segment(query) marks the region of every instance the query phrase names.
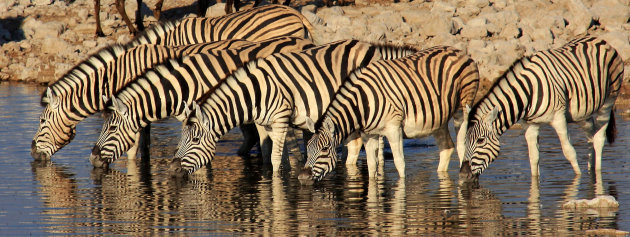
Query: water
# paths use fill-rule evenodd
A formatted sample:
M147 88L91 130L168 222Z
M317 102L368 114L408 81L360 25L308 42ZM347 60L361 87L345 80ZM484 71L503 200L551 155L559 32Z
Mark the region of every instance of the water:
M576 176L563 156L555 133L547 125L541 129L541 176L539 182L531 179L526 145L521 130L511 130L503 136L501 157L482 175L479 188L474 189L458 185L457 162L454 155L447 176L435 173L439 155L432 138L406 141L407 179L400 181L392 161L388 159L384 167L385 174L380 180L368 180L363 156L359 162L359 173L350 175L342 164L333 175L312 187L300 186L296 174L302 165L293 159L279 178L272 178L269 165L263 165L258 158L242 158L234 155L240 143L239 133L230 133L220 142L217 158L209 169L201 169L188 180L174 180L165 175L169 160L174 152L180 127L178 122L172 120L154 124L150 163L122 157L107 170L92 169L88 157L101 128L102 118L94 115L80 123L74 141L54 155L51 162L34 162L30 155L30 142L37 128L41 108L38 102L43 87L0 82L0 226L0 235L84 234L139 234L230 235L239 234L288 235L366 235L378 234L437 235L582 235L597 229L614 229L630 231L630 162L627 148L630 142L630 122L617 114L618 139L614 146L605 146L601 182L595 182L594 176L586 171L586 156L579 159L584 175ZM561 205L569 200L594 198L598 194L613 195L620 203L619 209L564 210ZM587 154L585 137L572 125L570 133L579 154Z

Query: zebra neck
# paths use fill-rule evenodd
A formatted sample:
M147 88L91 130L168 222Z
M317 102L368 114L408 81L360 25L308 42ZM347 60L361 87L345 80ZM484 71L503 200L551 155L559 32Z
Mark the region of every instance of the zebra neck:
M201 105L203 112L210 121L211 130L218 135L217 138L229 132L231 129L244 123L254 122L254 116L255 112L259 106L254 101L252 97L248 96L250 92L243 90L238 81L232 77L229 77L223 82L219 84L218 88L210 92L208 99L203 98L198 101L204 101ZM230 83L227 82L229 79Z
M530 79L523 74L525 70L521 61L516 64L501 77L495 83L491 88L488 94L480 101L476 107L476 111L473 111L474 117L479 120L484 119L480 117L487 115L493 108L497 108L499 112L497 118L493 123L493 127L498 131L500 135L525 116L530 104L532 87Z

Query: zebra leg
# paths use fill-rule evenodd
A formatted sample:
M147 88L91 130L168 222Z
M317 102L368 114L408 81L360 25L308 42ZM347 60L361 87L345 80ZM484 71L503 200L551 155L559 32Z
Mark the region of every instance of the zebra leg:
M363 138L364 144L365 142L366 157L368 169L368 174L370 178L375 178L377 175L377 167L379 164L377 157L378 145L379 147L378 140L378 135L365 135Z
M399 178L405 178L405 165L403 149L403 137L402 128L398 126L394 127L396 128L391 129L387 129L388 131L386 136L390 145L392 152L395 166L399 174Z
M150 123L146 125L148 126L143 127L140 132L140 136L139 140L137 140L138 145L141 152L141 157L142 161L147 161L150 157L150 135L151 125Z
M144 31L143 18L143 16L141 12L142 0L137 0L137 5L136 16L135 23L136 21L136 26L139 32L140 31ZM161 6L160 7L161 9Z
M95 10L96 28L96 36L99 37L103 37L105 36L103 32L101 27L100 14L100 0L96 0L94 1L95 5Z
M556 131L560 140L563 152L565 157L571 164L576 174L581 174L581 172L577 160L576 156L576 152L574 148L571 144L569 135L568 134L566 117L562 114L555 117L551 123L551 125Z
M454 145L452 139L448 130L448 125L447 125L440 128L435 132L433 134L436 140L438 147L440 151L440 158L437 171L440 172L444 172L448 171L448 168L452 154L454 151Z
M531 176L534 177L538 177L540 172L539 171L539 144L538 146L539 138L539 124L523 124L526 126L525 130L525 137L527 142L530 162Z
M614 122L614 120L611 121L611 116L613 116L611 112L612 106L607 107L607 103L597 114L594 120L594 131L596 131L593 137L593 147L595 156L589 159L589 170L593 170L597 172L601 172L601 164L603 148L606 140L606 136L608 126L612 126L608 122Z
M137 31L128 17L125 11L125 0L116 0L116 6L119 13L122 17L124 21L127 25L131 34L134 35L138 34L137 33Z
M259 125L255 125L259 135L259 144L261 148L261 156L263 160L263 163L270 163L270 157L272 145L272 142L270 138L266 128L263 126Z
M455 114L454 119L454 124L458 132L457 134L456 141L456 147L458 156L460 163L460 169L462 163L465 156L465 139L468 126L468 117L469 113L468 109L470 108L464 108L465 112L460 112ZM461 115L463 116L458 116Z
M140 146L140 140L142 133L143 132L138 132L134 135L135 137L135 143L131 146L127 152L127 155L128 159L135 159L137 155L137 152Z
M286 122L274 122L271 126L271 131L269 135L273 143L271 154L271 161L273 169L274 175L280 171L280 167L283 160L284 146L285 141L288 127L288 121Z
M347 152L346 163L346 167L352 166L356 167L359 154L361 148L363 144L361 137L360 138L359 136L354 139L348 141L346 145Z
M579 125L586 135L589 148L588 159L588 168L590 171L591 167L592 159L595 159L595 154L593 139L595 131L594 128L594 122L592 117L588 119L583 121L578 122Z
M250 150L255 146L258 139L258 133L255 125L253 124L244 124L240 126L240 128L244 137L243 142L237 152L238 156L244 156L248 155Z

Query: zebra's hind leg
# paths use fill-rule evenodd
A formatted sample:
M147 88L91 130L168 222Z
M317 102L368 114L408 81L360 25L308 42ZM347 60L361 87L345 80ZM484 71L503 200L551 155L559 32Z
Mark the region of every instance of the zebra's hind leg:
M525 130L525 137L527 142L530 162L531 174L532 177L538 177L540 172L539 165L539 127L541 127L537 124L523 124L526 126Z
M263 161L263 163L270 163L271 150L272 146L272 142L267 131L265 127L260 125L255 125L259 135L259 144L261 148L261 157Z
M577 157L576 152L570 141L570 138L568 134L567 124L565 115L563 113L553 117L555 118L551 121L551 125L555 130L559 138L563 152L565 157L571 164L576 174L581 174L581 172L577 161Z
M615 134L606 134L610 132L616 133L616 131L608 131L610 127L614 130L615 125L614 114L612 111L612 107L614 104L614 99L612 99L612 102L607 101L598 112L594 118L594 124L593 131L596 131L593 137L593 147L595 156L590 159L588 163L589 170L593 170L597 172L601 170L601 164L603 148L606 140L610 138L609 143L613 143Z
M584 132L587 138L588 148L589 146L588 161L588 167L590 170L591 166L591 159L595 159L595 152L593 142L593 138L595 133L594 126L594 122L592 117L588 119L583 121L579 121L578 124L580 127Z
M436 140L440 153L440 158L437 171L440 172L444 172L448 171L448 167L450 162L451 157L454 151L454 145L452 139L448 130L448 124L436 130L433 134Z
M258 132L255 125L253 124L244 124L240 126L240 128L244 137L243 142L237 152L238 156L244 156L248 155L251 149L255 146L258 139Z

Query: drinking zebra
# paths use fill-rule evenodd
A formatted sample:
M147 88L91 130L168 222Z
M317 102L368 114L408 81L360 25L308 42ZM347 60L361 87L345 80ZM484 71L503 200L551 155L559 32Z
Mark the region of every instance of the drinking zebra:
M265 40L270 38L284 36L309 37L313 27L309 21L296 10L290 7L281 5L267 5L214 18L198 17L192 17L180 19L155 25L146 30L131 41L127 43L127 47L131 47L144 44L158 44L170 46L184 45L230 39L245 39L251 41L258 41Z
M307 183L313 180L320 180L335 168L337 160L336 147L346 140L352 140L359 137L364 140L366 149L369 177L376 177L377 157L380 136L386 136L391 146L395 165L401 178L405 178L405 166L402 141L404 137L413 138L434 135L440 151L439 171L447 171L450 158L454 150L453 142L448 132L448 122L455 113L462 113L464 105L472 105L478 87L479 75L476 64L466 55L460 51L447 46L439 46L423 50L415 54L398 59L374 62L367 66L354 71L335 94L334 98L316 125L317 129L307 146L308 159L299 177L301 182ZM462 143L463 136L458 136L458 144ZM462 125L460 131L465 131L466 125ZM357 160L347 160L351 165Z
M371 62L383 59L387 56L407 55L417 52L410 48L368 44L354 40L343 40L316 47L300 52L275 54L265 58L251 61L213 88L203 97L198 100L199 104L193 103L193 109L184 112L188 115L184 122L182 135L172 168L176 175L191 173L213 160L217 140L234 127L244 123L254 123L265 128L272 142L271 160L274 173L278 174L282 157L285 136L289 125L304 129L308 128L307 121L316 121L331 101L333 95L347 76L355 69L366 65Z
M169 60L149 70L115 94L111 100L111 114L105 121L99 138L92 151L90 159L95 167L106 166L114 161L133 144L138 140L140 130L151 122L174 116L183 121L183 104L190 104L237 69L249 61L276 53L299 51L310 48L315 46L308 40L294 37L275 38L233 49L213 51L201 54L192 55L179 60ZM250 125L240 127L244 132L246 142L239 150L239 154L246 154L255 143L255 136L250 139L250 135L257 133L254 127Z
M476 179L499 154L500 145L499 138L511 126L521 120L525 126L525 136L528 146L532 176L539 176L539 156L538 145L539 125L550 124L557 132L565 158L570 162L576 174L581 174L576 157L576 152L570 142L566 123L577 122L587 134L588 142L593 148L590 155L596 170L601 170L601 159L603 146L606 139L610 142L614 142L615 134L613 107L622 82L623 70L623 63L617 52L603 40L587 36L569 42L561 48L538 52L530 57L525 57L513 64L509 70L495 82L488 93L470 110L469 125L465 139L465 157L459 175L465 179ZM589 159L589 169L593 165Z
M165 59L195 52L194 50L223 49L227 47L236 47L250 43L243 40L233 40L231 41L221 41L194 46L186 46L178 49L155 45L142 45L125 50L122 45L113 45L102 49L74 67L58 80L50 85L42 95L41 104L44 108L40 116L40 124L31 145L31 155L36 159L49 159L53 154L66 145L74 138L76 126L79 122L91 115L104 109L103 96L109 97L132 80L146 69L164 61Z

